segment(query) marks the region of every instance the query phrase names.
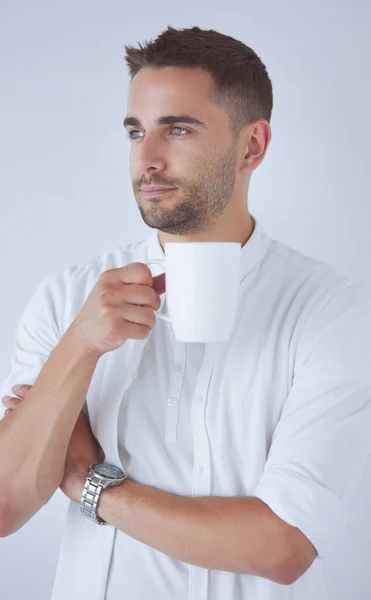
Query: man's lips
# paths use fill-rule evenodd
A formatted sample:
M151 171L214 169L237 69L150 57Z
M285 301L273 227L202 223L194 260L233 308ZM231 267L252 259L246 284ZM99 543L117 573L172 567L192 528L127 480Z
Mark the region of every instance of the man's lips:
M147 192L165 191L167 191L172 190L177 188L161 187L146 188L144 187L143 189L142 187L140 191Z
M156 196L161 196L171 191L174 191L178 188L153 188L151 189L144 189L140 190L144 195L149 196L155 197Z

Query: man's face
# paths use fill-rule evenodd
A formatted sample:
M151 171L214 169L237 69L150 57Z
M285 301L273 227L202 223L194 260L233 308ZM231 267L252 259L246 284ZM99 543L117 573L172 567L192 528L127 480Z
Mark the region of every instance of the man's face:
M155 69L142 69L132 81L128 98L127 117L137 119L138 122L129 122L126 127L131 143L130 162L130 173L135 197L144 222L151 227L173 235L180 235L201 232L212 226L231 199L235 188L235 172L237 156L237 141L233 140L229 129L227 113L211 101L211 79L208 73L200 69L186 69L174 67ZM177 188L160 196L141 191L142 186L151 186ZM162 117L179 117L186 116L199 120L202 124L188 123L181 119L159 123Z

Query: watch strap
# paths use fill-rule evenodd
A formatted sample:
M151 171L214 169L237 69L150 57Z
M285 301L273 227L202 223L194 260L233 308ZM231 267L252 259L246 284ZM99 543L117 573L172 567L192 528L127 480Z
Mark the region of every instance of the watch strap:
M93 474L87 477L84 488L82 494L80 505L80 511L83 516L87 519L101 525L103 525L107 523L97 515L97 506L100 495L102 490L104 489L101 482L101 478L97 477Z

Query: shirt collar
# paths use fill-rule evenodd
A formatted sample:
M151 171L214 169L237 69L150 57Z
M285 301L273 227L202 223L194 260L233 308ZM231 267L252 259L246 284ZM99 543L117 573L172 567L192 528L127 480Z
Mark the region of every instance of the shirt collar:
M261 262L265 254L269 244L270 238L258 219L252 215L251 215L254 225L253 231L250 237L241 249L242 256L241 265L241 281ZM154 229L147 241L147 259L155 258L165 259L165 255L158 238L158 230Z

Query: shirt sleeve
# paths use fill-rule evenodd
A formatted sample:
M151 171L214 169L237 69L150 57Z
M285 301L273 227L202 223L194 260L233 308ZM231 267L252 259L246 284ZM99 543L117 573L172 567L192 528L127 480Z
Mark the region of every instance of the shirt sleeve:
M70 273L75 269L74 265L59 273L52 273L43 279L27 304L21 316L16 328L12 346L12 353L10 361L10 368L6 377L0 384L0 399L5 395L16 396L11 387L16 384L24 384L33 385L42 367L47 360L52 350L58 343L63 333L63 325L61 321L66 301L66 281ZM4 418L6 407L0 402L0 419Z
M283 520L302 531L315 547L320 560L331 554L347 519L346 507L353 496L371 454L371 300L366 291L356 284L341 282L335 292L331 294L299 343L292 385L273 436L263 474L253 494L264 502Z

